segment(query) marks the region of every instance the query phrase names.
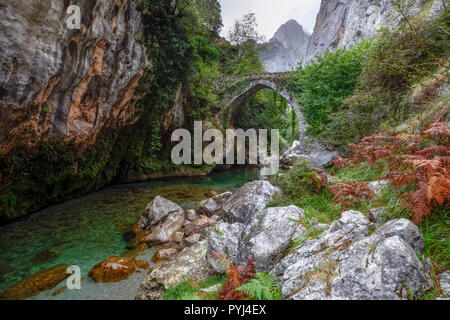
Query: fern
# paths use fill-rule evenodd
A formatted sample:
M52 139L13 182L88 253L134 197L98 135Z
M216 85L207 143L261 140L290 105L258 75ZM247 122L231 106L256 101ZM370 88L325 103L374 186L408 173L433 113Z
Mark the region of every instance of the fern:
M450 128L450 123L446 122L432 124L427 130L418 135L405 135L398 133L394 136L377 134L364 138L360 143L349 145L355 151L352 159L353 163L366 159L372 167L378 159L388 158L389 172L383 176L383 179L389 179L392 185L397 188L408 185L416 190L398 197L405 199L403 204L411 210L411 220L417 224L424 220L439 206L444 207L450 200L450 150L449 146ZM334 195L333 204L340 203L344 209L352 205L357 198L371 199L371 195L365 186L346 183L333 185L329 187ZM337 160L336 167L342 164Z
M239 287L237 290L242 292L246 295L251 297L252 300L281 300L282 296L280 288L275 282L271 275L267 273L257 273L255 279L252 279L245 284Z
M372 199L374 195L373 191L369 188L365 182L352 182L348 183L339 183L329 186L330 190L334 196L333 201L333 205L341 204L341 212L345 211L349 209L353 206L359 205L363 199L368 200Z
M239 300L245 297L243 293L237 290L238 288L247 283L250 279L254 278L256 273L254 263L254 256L248 262L248 263L245 267L237 266L232 265L227 272L228 276L223 288L219 294L219 300Z
M345 158L339 157L333 160L333 165L339 170L343 169L344 168L349 164L349 160Z

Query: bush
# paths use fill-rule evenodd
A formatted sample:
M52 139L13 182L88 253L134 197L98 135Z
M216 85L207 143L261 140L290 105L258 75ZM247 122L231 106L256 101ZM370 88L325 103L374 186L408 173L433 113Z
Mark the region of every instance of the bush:
M354 89L356 85L357 79L361 72L363 67L362 63L370 43L365 41L350 50L340 50L317 57L315 61L311 65L304 67L300 67L297 71L297 80L302 90L300 97L300 102L303 107L305 118L309 126L308 133L313 134L318 134L324 131L325 128L332 120L331 114L339 110L342 106L344 100Z

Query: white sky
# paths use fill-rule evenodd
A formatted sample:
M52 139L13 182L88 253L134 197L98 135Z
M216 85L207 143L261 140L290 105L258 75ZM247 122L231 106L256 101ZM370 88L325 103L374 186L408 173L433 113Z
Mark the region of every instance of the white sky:
M222 15L224 26L221 35L226 37L230 28L232 27L234 20L250 12L255 13L258 24L258 29L259 33L265 36L267 41L272 38L277 29L284 23L291 19L297 20L307 32L312 33L315 23L317 14L320 8L321 0L220 0L222 7Z

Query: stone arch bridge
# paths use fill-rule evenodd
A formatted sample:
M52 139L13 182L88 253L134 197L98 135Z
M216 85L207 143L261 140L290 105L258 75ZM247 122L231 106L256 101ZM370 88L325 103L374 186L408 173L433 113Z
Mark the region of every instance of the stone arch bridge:
M292 73L287 72L285 73L266 73L239 75L233 75L218 77L212 80L212 86L219 99L219 111L216 118L218 119L231 108L233 110L243 103L249 97L263 89L272 89L286 99L290 107L296 112L299 123L299 141L295 141L292 147L285 151L282 157L282 161L292 158L302 158L310 161L314 166L321 167L326 167L332 164L332 160L338 156L338 152L329 150L320 143L316 142L305 134L307 126L305 120L301 107L293 94L301 89L297 88Z
M281 73L265 73L238 75L231 75L219 77L213 79L213 87L215 92L219 97L219 105L220 111L218 116L230 108L235 109L248 98L263 89L272 89L286 99L290 107L296 112L299 123L299 140L303 141L305 137L306 123L300 107L293 94L292 85L292 73L286 72Z

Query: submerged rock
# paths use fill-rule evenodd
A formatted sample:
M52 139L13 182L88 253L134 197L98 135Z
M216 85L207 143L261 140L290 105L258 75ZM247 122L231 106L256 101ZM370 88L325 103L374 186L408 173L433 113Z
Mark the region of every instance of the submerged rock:
M233 194L232 192L225 192L214 196L213 199L220 205L221 205L230 198Z
M211 199L204 200L200 202L197 211L199 214L204 215L210 217L214 215L216 215L220 216L222 213L222 208L214 199L210 198Z
M343 212L342 218L336 221L317 239L309 239L298 249L293 253L285 257L270 273L280 281L283 295L287 298L292 300L315 299L366 299L370 300L385 299L406 299L418 295L432 287L432 283L427 269L416 256L423 251L423 239L417 227L411 222L405 219L393 220L380 227L370 235L369 222L360 212Z
M33 275L22 280L6 289L4 292L0 293L0 300L22 300L34 296L38 294L42 291L49 290L53 288L68 277L67 268L70 266L66 264L61 264Z
M94 266L92 270L89 272L89 276L97 282L117 282L126 279L135 272L136 268L136 263L135 259L122 257L124 258L113 256L106 260L101 262Z
M138 300L161 300L165 291L171 287L184 280L189 279L193 281L198 281L206 279L213 275L214 271L210 267L205 258L208 244L206 240L204 240L184 249L169 261L160 264L152 269L140 285L136 298Z

